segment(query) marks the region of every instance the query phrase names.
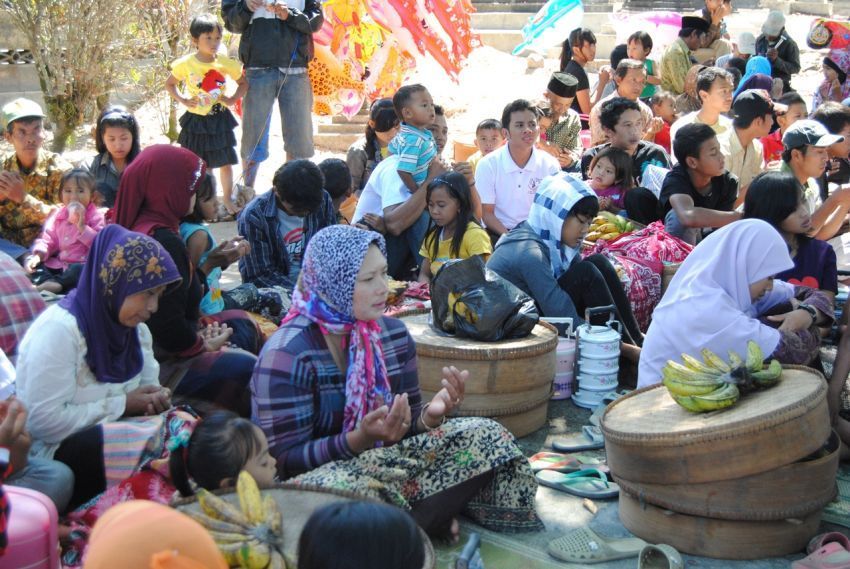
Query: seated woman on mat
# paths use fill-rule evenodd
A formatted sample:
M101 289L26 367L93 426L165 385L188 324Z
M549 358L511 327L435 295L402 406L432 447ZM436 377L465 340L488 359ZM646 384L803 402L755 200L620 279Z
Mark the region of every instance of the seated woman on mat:
M157 309L159 299L168 287L178 286L180 275L168 253L155 240L111 224L101 231L94 241L77 288L57 304L43 312L29 329L21 344L17 367L17 395L30 412L27 425L34 440L30 455L42 458L52 458L68 465L76 476L71 508L78 506L106 489L108 462L105 458L105 443L111 438L112 428L122 418L159 415L171 407L169 390L159 385L159 368L153 354L151 333L145 323Z
M259 352L259 335L256 325L244 311L225 311L203 318L200 310L207 279L202 270L191 263L188 250L179 233L180 219L194 211L197 190L205 176L206 169L201 159L186 149L165 145L156 145L144 149L123 173L115 206L115 221L124 227L150 236L160 243L173 259L182 279L179 285L165 293L160 302L160 310L151 316L149 324L160 369L160 382L181 397L212 402L245 416L250 413L250 395L247 388L256 359L252 354ZM207 252L207 263L212 266L228 266L242 254L239 242L228 240ZM243 349L229 348L233 345Z
M535 531L543 527L534 510L536 483L527 462L510 433L491 420L479 418L445 419L462 404L467 372L443 367L442 389L426 404L420 394L414 341L401 321L383 316L388 290L384 239L379 234L339 224L319 231L308 245L289 314L262 351L252 379L252 420L264 431L282 479L299 475L293 482L356 492L410 509L415 520L432 535L458 536L455 518L462 510L486 528L502 531Z
M623 325L621 354L637 363L643 337L617 273L606 257L595 255L581 259L580 247L593 219L599 212L598 198L586 184L566 174L546 177L538 187L527 219L498 241L494 252L487 264L489 268L521 289L534 299L542 315L548 317L571 317L576 326L584 322L582 316L587 308L615 305L617 318Z
M730 349L743 355L749 340L757 341L767 359L774 358L785 364L809 365L817 358L820 341L818 326L829 325L834 315L831 300L820 291L775 280L774 276L793 267L787 244L776 230L764 220L749 219L735 222L716 231L699 244L682 264L653 315L653 320L647 333L639 365L638 388L661 382L663 367L669 359L680 361L682 352L698 358L703 347L725 357Z

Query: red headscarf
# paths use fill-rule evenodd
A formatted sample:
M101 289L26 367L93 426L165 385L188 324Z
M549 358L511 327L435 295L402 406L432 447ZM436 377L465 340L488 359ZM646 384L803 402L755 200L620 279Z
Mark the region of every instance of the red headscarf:
M187 215L191 200L206 172L206 165L197 155L183 148L167 145L156 145L145 148L128 166L121 177L114 209L114 221L130 230L149 235L159 228L166 228L178 234L180 219Z

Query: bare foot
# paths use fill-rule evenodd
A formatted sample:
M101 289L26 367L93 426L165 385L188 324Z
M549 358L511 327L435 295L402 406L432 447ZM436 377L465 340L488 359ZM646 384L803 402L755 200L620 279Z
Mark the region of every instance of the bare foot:
M448 539L452 545L459 543L460 539L460 528L458 520L456 518L452 518L449 533Z

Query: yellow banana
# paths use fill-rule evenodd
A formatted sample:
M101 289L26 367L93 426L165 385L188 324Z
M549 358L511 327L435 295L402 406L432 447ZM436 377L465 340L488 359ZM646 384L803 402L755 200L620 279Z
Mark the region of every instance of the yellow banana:
M746 365L749 371L754 372L758 372L763 369L764 355L759 345L750 339L747 346L747 356Z
M672 397L680 406L689 411L696 413L702 412L701 409L694 400L692 396L683 396L671 394Z
M186 511L187 515L199 522L206 530L216 531L226 533L238 533L247 529L243 526L219 519L211 517L201 511L194 512L192 511Z
M739 399L740 395L739 389L733 384L725 384L724 386L711 393L703 395L693 396L692 397L702 411L713 411L725 408L733 405Z
M247 533L242 532L236 533L230 533L220 532L208 529L207 531L218 545L222 545L247 542L253 537Z
M782 372L782 368L781 364L778 360L773 359L767 368L757 372L752 373L751 376L760 387L769 387L776 384L780 379Z
M735 369L744 365L744 362L740 356L735 352L730 349L728 353L730 362L729 364L732 369Z
M240 567L241 550L248 547L247 542L235 542L237 543L216 544L219 550L227 563L229 567Z
M608 240L612 240L619 236L620 232L615 230L611 232L605 233L600 236L600 239Z
M277 501L269 494L263 496L263 505L265 513L265 517L264 522L275 536L282 539L282 515L278 507Z
M713 370L706 372L701 372L695 371L679 363L669 359L662 371L663 377L674 377L684 381L717 381L720 375L719 373Z
M271 559L269 569L286 569L287 565L285 559L281 553L275 550L271 554Z
M263 509L263 500L259 489L253 477L246 471L241 471L237 479L237 492L241 509L244 515L251 523L256 524L262 523L265 517Z
M617 215L611 212L607 211L602 211L600 212L599 212L598 216L603 218L607 221L612 222L614 222L617 216Z
M704 348L701 353L706 364L714 368L722 373L729 373L731 370L730 366L716 354L707 348Z
M608 222L608 221L605 217L601 215L597 215L597 216L593 218L592 223L593 226L596 226L601 225Z
M602 234L606 234L612 232L620 232L619 227L614 223L610 222L602 225L597 228L597 231Z
M602 234L595 230L586 235L585 238L586 241L593 242L597 241L602 235Z
M671 394L682 396L699 395L711 393L721 386L723 382L711 381L703 381L699 382L683 381L677 378L666 377L661 381Z
M266 569L269 565L271 561L271 551L268 544L258 542L257 540L252 540L239 550L239 566L243 569Z
M249 520L235 507L226 501L204 489L199 489L198 494L199 503L205 514L215 519L239 525L248 528L251 526Z
M682 353L682 361L685 367L698 373L710 375L719 375L718 370L704 363L698 359L685 353Z

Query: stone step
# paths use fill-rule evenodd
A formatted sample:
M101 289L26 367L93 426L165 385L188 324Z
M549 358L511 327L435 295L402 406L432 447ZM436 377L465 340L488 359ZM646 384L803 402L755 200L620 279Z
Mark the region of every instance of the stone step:
M320 149L336 152L346 152L351 145L360 137L360 134L334 134L320 133L313 135L314 146Z
M360 111L362 112L356 115L350 119L340 115L336 115L332 117L332 124L339 125L343 125L356 124L361 126L366 124L369 120L369 116L368 111Z
M507 12L536 13L546 3L542 2L495 2L484 0L472 0L472 3L477 12Z
M323 134L331 134L335 133L340 134L362 134L365 132L365 128L364 124L360 124L352 123L348 124L340 123L334 123L330 124L318 124L318 133Z
M480 36L483 44L503 52L510 53L522 40L522 33L518 30L475 30ZM595 33L597 40L597 53L599 57L606 59L616 44L616 35L612 33ZM546 57L553 58L559 57L560 51L560 44L557 44L546 51Z
M830 17L833 15L833 3L825 0L818 1L796 1L791 3L790 7L791 13L804 14L808 14L817 16Z
M471 20L473 29L478 30L521 30L529 20L532 14L513 12L484 12L482 13L473 13ZM610 21L610 10L606 12L586 12L583 18L582 26L591 28L595 33L615 33Z

